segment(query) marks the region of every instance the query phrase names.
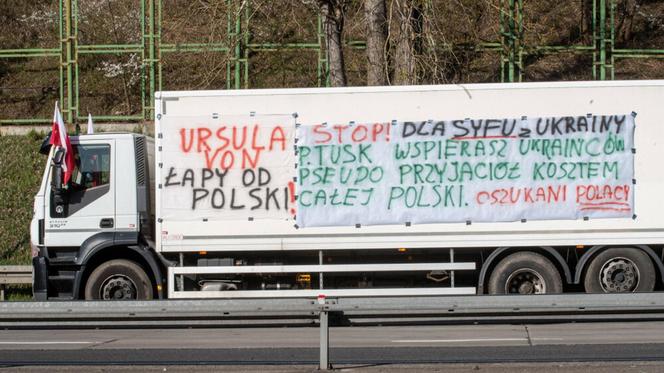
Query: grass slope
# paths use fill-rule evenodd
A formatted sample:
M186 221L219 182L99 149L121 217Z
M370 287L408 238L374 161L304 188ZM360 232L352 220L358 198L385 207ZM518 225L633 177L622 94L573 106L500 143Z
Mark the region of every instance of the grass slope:
M29 226L32 215L33 197L39 187L46 157L38 153L38 149L45 135L37 133L31 133L25 136L0 136L0 265L26 265L30 263Z

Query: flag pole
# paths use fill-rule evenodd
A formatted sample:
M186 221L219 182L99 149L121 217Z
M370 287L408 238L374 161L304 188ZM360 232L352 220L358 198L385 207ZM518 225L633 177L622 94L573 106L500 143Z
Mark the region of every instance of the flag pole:
M88 113L87 131L87 134L93 134L94 132L93 125L93 121L91 113Z

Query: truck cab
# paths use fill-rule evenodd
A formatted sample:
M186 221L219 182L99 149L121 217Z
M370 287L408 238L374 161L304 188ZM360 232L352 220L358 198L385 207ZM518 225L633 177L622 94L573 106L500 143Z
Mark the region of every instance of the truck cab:
M101 133L70 137L74 154L75 165L69 182L64 186L59 180L62 173L59 154L63 149L50 149L39 190L35 196L33 216L30 229L34 271L34 293L36 299L148 299L160 296L155 284L162 279L153 248L154 230L150 186L154 181L152 169L153 141L144 135Z

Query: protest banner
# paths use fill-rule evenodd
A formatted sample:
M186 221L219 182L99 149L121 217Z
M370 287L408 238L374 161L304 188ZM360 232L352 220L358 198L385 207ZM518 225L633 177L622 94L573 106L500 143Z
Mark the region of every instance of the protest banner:
M299 227L392 224L414 224L448 222L496 222L530 220L633 217L634 190L633 186L634 170L633 145L634 119L632 115L589 115L557 117L443 120L301 125L297 129L298 167L297 185L298 203L297 223Z

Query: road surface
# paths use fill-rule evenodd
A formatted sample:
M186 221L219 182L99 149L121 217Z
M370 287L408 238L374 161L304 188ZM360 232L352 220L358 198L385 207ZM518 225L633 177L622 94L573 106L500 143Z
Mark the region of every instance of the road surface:
M335 327L330 329L331 362L336 366L355 367L351 370L383 371L410 370L416 371L439 370L443 364L454 364L454 371L481 364L494 367L491 371L533 371L544 372L561 364L568 364L568 371L589 372L615 371L620 367L628 371L664 371L664 322L617 322L608 323L531 324L525 325L446 325ZM224 366L226 370L255 371L260 366L262 370L287 371L311 371L318 363L319 328L315 327L241 328L189 329L33 330L0 330L0 361L4 366L18 369L37 368L42 365L57 365L63 368L120 365L119 371L138 368L148 370L160 368L191 372L199 371L184 366Z

